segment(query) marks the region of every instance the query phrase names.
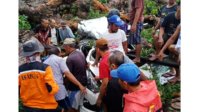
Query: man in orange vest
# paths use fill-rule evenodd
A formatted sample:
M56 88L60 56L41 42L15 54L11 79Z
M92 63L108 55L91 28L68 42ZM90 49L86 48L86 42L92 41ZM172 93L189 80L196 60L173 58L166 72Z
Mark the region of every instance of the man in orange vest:
M49 65L45 64L42 63L40 59L40 53L44 51L44 47L43 46L38 40L33 38L33 39L26 42L23 46L23 50L22 55L26 57L26 63L22 64L19 68L19 92L24 108L25 112L56 112L57 110L58 105L54 97L54 95L58 92L59 88L54 79L52 69Z

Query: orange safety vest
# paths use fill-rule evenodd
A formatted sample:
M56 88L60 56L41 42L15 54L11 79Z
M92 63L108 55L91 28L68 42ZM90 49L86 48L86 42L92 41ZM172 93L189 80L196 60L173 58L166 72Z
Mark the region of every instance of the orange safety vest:
M26 63L20 66L19 69L19 83L20 91L19 89L20 95L20 97L22 101L24 106L31 107L31 108L48 109L56 109L58 105L54 97L55 93L59 91L58 90L59 88L54 79L53 74L51 67L47 65L40 62L34 62L30 63ZM52 91L48 92L47 86L48 84Z

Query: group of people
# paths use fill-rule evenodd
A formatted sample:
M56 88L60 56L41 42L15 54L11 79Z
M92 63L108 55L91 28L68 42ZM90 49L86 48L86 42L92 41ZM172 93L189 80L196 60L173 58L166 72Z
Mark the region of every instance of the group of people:
M102 58L99 63L99 80L103 80L100 86L100 92L99 96L97 100L97 106L102 106L104 110L104 112L120 112L125 111L123 112L139 111L143 112L148 111L162 111L162 104L161 100L156 84L154 80L148 80L145 76L134 63L130 63L129 61L125 59L125 55L121 51L117 50L110 51L109 44L109 40L108 42L105 38L101 38L96 41L96 51Z
M48 45L52 45L56 46L61 45L66 38L73 38L75 37L72 31L67 24L66 21L62 21L58 23L54 19L42 18L41 21L42 22L33 29L33 30L36 35L35 36L46 48Z
M181 36L180 32L181 27L180 22L181 17L180 6L180 2L176 4L176 0L168 0L168 1L167 5L164 5L160 10L157 24L153 29L152 35L155 48L155 53L151 55L150 60L154 61L152 60L158 59L162 61L165 56L165 54L167 54L174 58L177 63L180 64L180 48ZM180 72L179 67L177 68L172 68L171 71L163 75L164 76L168 77L171 76L175 76L174 78L170 80L170 82L175 83L175 82L180 81Z
M28 112L77 112L79 109L84 96L88 93L87 85L87 76L86 71L88 68L88 64L83 53L77 49L75 37L71 29L67 25L65 21L61 22L60 27L56 25L56 21L53 19L42 18L40 26L39 24L34 30L35 34L33 38L23 44L23 50L22 54L26 59L26 63L19 66L19 94L23 104L24 110ZM108 23L108 30L95 42L96 58L92 66L99 66L99 73L95 79L97 80L101 80L100 91L96 103L97 106L102 107L104 112L126 112L139 111L144 112L148 111L157 112L162 112L162 104L159 92L154 80L148 80L135 63L140 62L140 53L142 48L141 43L141 34L143 23L144 0L132 0L131 5L132 9L130 14L131 34L127 39L126 34L127 27L124 22L124 21L120 19L120 13L114 9L107 17ZM180 5L176 5L175 0L169 0L168 4L161 9L158 25L154 28L153 33L154 44L156 49L155 55L152 55L152 60L158 59L163 59L165 50L169 47L170 51L179 56L176 62L180 62ZM136 44L136 58L132 60L126 55L128 51L128 44ZM65 54L68 56L66 62L61 56L61 51L60 46L65 50ZM43 62L41 59L41 55L45 50L47 57ZM179 70L176 70L177 78L179 75ZM159 33L156 33L157 29L159 29Z
M44 50L43 45L35 38L31 39L23 44L23 50L22 55L26 57L26 63L20 65L19 70L19 91L20 97L23 103L24 110L27 112L59 112L64 111L71 112L75 112L79 110L80 105L82 97L87 94L87 77L86 73L87 65L84 55L80 51L75 48L76 43L73 38L66 38L63 43L63 46L68 57L65 63L64 59L60 56L60 49L57 47L53 47L48 50L48 57L43 63L40 58L41 54ZM122 51L116 50L110 51L108 41L103 38L96 40L96 51L98 55L102 58L99 63L99 78L102 82L100 88L100 92L96 102L96 106L103 107L104 112L120 112L139 111L137 110L146 111L152 111L156 110L161 111L162 105L159 93L157 89L155 81L151 80L148 80L135 64L125 60L125 56Z
M87 82L86 73L86 63L84 55L79 51L76 50L75 45L75 40L72 38L68 38L63 42L63 46L69 56L66 62L64 60L60 55L61 51L58 47L51 47L48 51L48 57L43 63L41 60L41 54L44 50L44 46L34 37L28 41L23 44L23 50L22 55L26 57L26 63L25 63L19 67L19 87L20 97L23 103L25 111L30 112L59 112L63 109L73 112L77 110L71 108L78 103L74 97L75 93L79 92L80 90L83 95L86 94L86 86Z

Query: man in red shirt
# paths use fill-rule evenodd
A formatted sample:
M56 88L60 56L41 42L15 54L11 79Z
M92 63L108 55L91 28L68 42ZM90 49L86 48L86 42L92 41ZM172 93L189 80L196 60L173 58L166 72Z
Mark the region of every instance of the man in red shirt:
M109 53L108 43L106 39L102 38L100 40L99 38L96 42L96 50L97 54L101 56L103 58L100 60L99 69L99 79L102 80L102 83L100 87L100 93L98 97L97 102L96 101L97 106L100 106L102 102L103 97L104 98L107 86L109 80L111 79L109 66L108 61L109 56L110 52Z

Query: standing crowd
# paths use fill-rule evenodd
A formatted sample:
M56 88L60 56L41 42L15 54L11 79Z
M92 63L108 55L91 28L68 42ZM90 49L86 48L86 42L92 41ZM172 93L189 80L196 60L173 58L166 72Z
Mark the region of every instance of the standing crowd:
M86 71L90 63L87 63L85 55L81 51L77 49L77 43L74 35L72 31L65 21L63 21L58 25L54 19L42 18L40 24L33 29L35 33L32 39L23 44L23 51L21 55L26 58L26 62L19 66L19 96L22 101L25 112L78 112L83 102L84 97L88 94L87 83L87 76ZM142 47L141 44L141 33L143 26L143 22L144 0L132 0L131 4L130 21L131 26L129 38L126 37L127 30L126 21L121 20L119 10L111 10L107 17L108 23L108 29L95 43L96 56L95 61L90 65L99 67L99 74L94 78L97 80L101 80L100 90L96 102L96 106L102 107L103 112L162 112L162 104L160 95L156 85L155 80L149 80L135 63L140 63L140 55ZM169 0L167 5L162 7L158 15L159 20L153 30L152 35L156 52L152 56L149 60L163 59L165 55L164 53L171 53L177 56L177 62L180 63L180 43L181 39L180 30L180 4L178 4L173 0ZM135 59L131 60L127 55L128 49L128 44L132 44L136 45L136 50ZM171 74L176 74L172 82L175 82L180 79L180 71L177 67L174 71L172 68ZM68 57L65 61L62 57L62 48ZM41 60L42 56L46 56L45 60Z

